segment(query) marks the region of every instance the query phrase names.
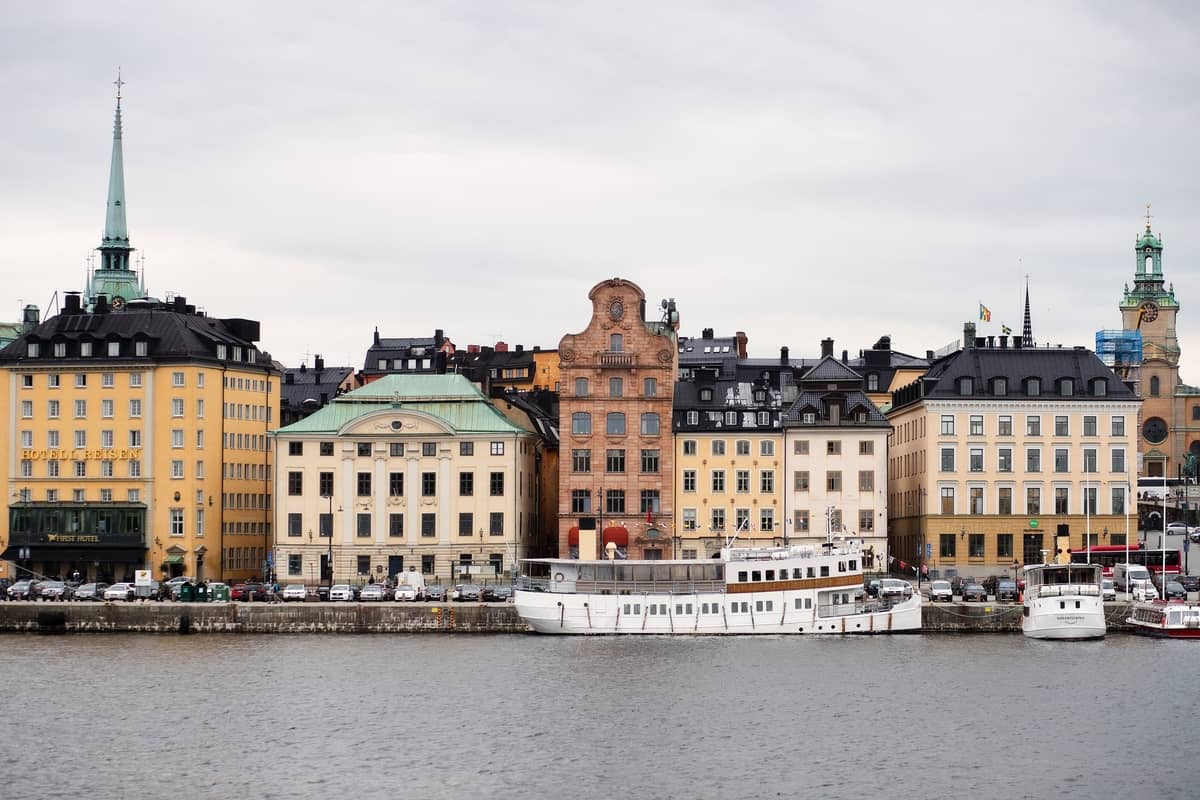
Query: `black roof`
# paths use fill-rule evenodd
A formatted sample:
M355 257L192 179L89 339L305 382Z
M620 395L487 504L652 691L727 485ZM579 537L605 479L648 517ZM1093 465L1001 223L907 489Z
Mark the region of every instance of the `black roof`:
M285 408L301 408L305 401L313 399L319 406L323 405L337 395L340 385L354 372L354 368L348 366L326 367L310 369L305 366L297 368L285 368L280 393L281 406Z

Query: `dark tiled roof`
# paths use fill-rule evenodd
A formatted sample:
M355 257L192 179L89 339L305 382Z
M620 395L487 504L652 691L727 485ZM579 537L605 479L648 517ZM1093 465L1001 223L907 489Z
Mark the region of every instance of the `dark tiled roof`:
M311 399L322 405L321 395L325 395L325 403L333 398L341 385L354 371L353 367L343 366L341 367L324 367L320 370L303 368L287 368L284 372L284 377L280 391L281 404L285 407L300 408L305 401Z
M891 427L879 410L861 390L823 392L805 391L800 394L784 415L784 427L803 426L828 427L832 424L829 420L829 406L835 403L842 408L837 427ZM812 423L802 423L803 415L807 410L816 414L816 421ZM866 411L865 421L861 422L855 420L854 415L859 411Z
M861 383L863 376L831 356L824 357L824 358L801 377L800 381L804 383L811 382L836 382L849 381Z

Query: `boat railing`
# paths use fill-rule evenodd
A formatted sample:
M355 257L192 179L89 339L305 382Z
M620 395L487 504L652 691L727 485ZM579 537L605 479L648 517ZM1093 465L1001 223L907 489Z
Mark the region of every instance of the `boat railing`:
M818 605L816 610L818 618L832 618L869 613L887 612L910 598L889 598L871 598L850 603L828 604Z
M1091 584L1054 584L1050 585L1043 585L1037 588L1037 597L1073 596L1077 595L1084 596L1101 596L1101 587Z
M723 592L726 586L723 580L704 581L620 580L591 580L557 581L547 578L535 578L527 576L519 576L515 582L515 588L532 591L557 592L583 594L640 594L644 593L689 594Z

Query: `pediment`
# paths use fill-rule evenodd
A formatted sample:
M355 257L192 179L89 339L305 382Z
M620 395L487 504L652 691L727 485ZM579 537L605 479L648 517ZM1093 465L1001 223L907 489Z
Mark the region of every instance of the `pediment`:
M374 436L397 435L415 435L454 434L454 428L440 418L429 414L406 409L390 409L359 417L348 423L339 433L343 435L363 435Z

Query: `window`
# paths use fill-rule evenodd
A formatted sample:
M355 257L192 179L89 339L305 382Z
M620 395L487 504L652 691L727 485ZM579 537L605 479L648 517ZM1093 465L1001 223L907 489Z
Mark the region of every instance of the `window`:
M171 416L175 418L182 418L184 415L184 400L181 398L171 398Z
M726 453L726 441L719 439L714 439L711 443L711 454L715 456L724 456Z
M969 470L972 472L982 472L984 467L984 452L982 448L969 448Z
M874 492L874 470L860 470L858 474L858 487L860 492Z
M873 447L873 440L861 440L859 443L859 455L873 455L874 448Z
M858 523L860 532L869 532L874 531L874 517L875 515L873 510L868 509L866 510L860 510Z
M1115 437L1119 436L1121 437L1125 436L1125 416L1115 415L1111 419L1111 435ZM1196 412L1200 412L1200 406L1193 407L1193 419L1200 419L1200 415Z
M809 440L794 440L794 455L809 455Z
M751 448L749 440L737 440L735 443L735 453L739 456L749 456Z
M955 452L954 448L946 447L942 447L940 453L940 471L945 472L955 472Z
M437 446L435 442L421 442L422 456L427 457L432 457L437 455Z
M1040 416L1031 415L1026 417L1026 436L1041 436Z
M829 440L827 443L827 455L841 455L841 440Z
M810 475L809 471L806 470L802 471L794 471L794 491L809 491L810 487Z
M610 489L606 491L606 505L605 512L610 515L615 514L621 514L625 513L625 494L624 490L618 490Z
M489 483L490 496L496 497L500 497L504 496L505 480L505 476L503 472L490 472L490 485Z
M999 487L998 493L997 513L1001 515L1012 515L1012 487Z
M590 458L590 449L572 449L572 471L578 473L587 473L591 471Z
M169 513L170 527L170 536L184 536L184 508L171 508Z
M591 415L587 412L574 412L572 415L572 425L571 432L575 435L590 435L592 431L591 428Z
M623 396L623 379L619 377L609 377L609 397L619 397Z
M725 492L725 470L713 470L711 473L711 490L714 492Z
M1060 396L1074 396L1074 384L1072 379L1062 379L1060 386Z
M140 478L142 473L140 460L134 459L129 461L128 468L130 478Z
M951 515L955 514L955 489L952 487L941 487L940 492L941 505L940 514Z
M1054 491L1055 493L1055 509L1054 513L1059 514L1069 514L1069 489L1066 487L1056 487Z
M38 342L31 342L33 341L27 343L27 356L31 358L37 358L40 354L40 347Z
M23 400L21 403L21 414L22 418L28 419L33 417L33 400Z
M1111 513L1117 515L1125 513L1125 487L1112 487L1111 494Z
M87 401L83 399L76 399L74 402L74 418L86 418L87 414Z
M470 537L473 533L473 514L469 512L460 512L458 518L458 535Z
M969 419L969 435L974 436L982 436L984 432L984 424L982 415L971 415Z
M76 430L73 432L74 438L74 448L79 449L87 447L87 432L84 430ZM23 432L22 436L23 446L32 447L32 432ZM27 433L29 437L29 443L25 446L24 440Z
M774 493L774 470L764 470L760 472L760 493Z
M641 473L658 473L660 469L660 451L657 449L643 449L641 452Z
M982 515L984 512L984 489L981 487L969 487L969 503L970 509L969 513L973 515Z
M641 415L641 435L659 435L660 429L659 414L652 412L648 412Z
M371 452L372 450L370 442L358 442L356 445L356 451L358 456L363 457L367 457L371 456Z
M435 472L422 472L422 496L430 497L436 495L437 484Z
M1028 448L1026 452L1026 471L1032 473L1036 473L1041 471L1040 453L1040 449L1034 448Z
M318 492L321 497L332 497L334 488L334 473L330 471L324 471L318 473L319 483L319 490Z
M624 449L608 449L606 452L606 472L611 473L625 473L625 453Z
M968 536L968 558L982 559L985 553L984 534L978 533L970 533Z
M1012 436L1012 419L1011 415L1000 415L998 418L998 428L997 433L1001 436Z
M1084 416L1083 421L1083 436L1097 436L1097 416Z
M1085 486L1083 491L1085 508L1083 513L1093 515L1097 514L1098 487L1094 486Z
M60 402L57 400L50 400L48 403L48 418L56 419L60 417Z
M682 477L682 491L687 492L696 492L696 470L684 470Z
M1086 473L1094 473L1098 471L1098 456L1096 448L1085 448L1083 451L1083 471Z
M140 448L142 445L142 433L140 429L133 429L129 431L129 446L132 448Z
M699 424L699 412L697 411L691 410L686 412L686 423L693 426Z
M1063 415L1055 416L1055 436L1069 436L1069 418Z
M584 489L573 489L571 492L571 513L576 514L591 514L591 494L590 490Z
M1001 533L997 535L997 557L1000 559L1009 559L1013 557L1013 535L1010 533Z
M686 531L693 531L697 529L696 508L684 508L682 513L683 529Z
M958 390L958 394L961 396L970 396L973 392L973 379L969 377L960 377L957 382Z
M290 537L302 537L303 517L301 513L289 513L287 517L287 535Z
M615 333L610 335L609 340L609 350L612 352L623 352L623 335Z
M939 557L952 559L956 557L956 544L957 534L951 533L940 534L939 545Z
M288 471L288 494L291 496L299 496L303 494L303 474L299 471Z
M741 493L746 493L750 491L750 472L747 470L737 470L735 473L735 491Z
M184 463L182 459L171 461L171 479L180 479L184 478Z
M659 490L653 489L642 489L640 492L640 498L639 513L644 514L658 513L661 511L660 504L660 495Z
M725 530L726 524L726 518L725 509L721 508L711 508L710 524L713 531L721 531Z
M656 378L651 377L643 379L643 395L646 397L657 397L657 382Z
M1026 392L1028 396L1040 396L1040 379L1036 378L1031 378L1026 381Z
M421 537L432 537L436 536L436 514L432 513L421 513Z
M993 394L996 396L1007 396L1007 379L1000 377L993 379Z
M60 434L58 430L49 430L47 433L47 448L58 448L60 445ZM104 436L106 432L109 436L108 444L103 446L110 448L114 446L111 439L112 435L112 431L105 432L102 432L102 443L105 441Z
M1160 380L1158 376L1151 376L1150 381L1149 392L1150 396L1159 396L1160 392Z
M998 470L1001 472L1011 472L1013 468L1012 463L1012 448L998 448Z
M794 512L794 527L797 532L807 532L809 529L809 510L798 510Z
M1111 452L1111 472L1122 473L1126 471L1125 460L1125 450L1122 448L1114 448Z
M577 377L574 382L574 392L576 397L587 397L589 394L589 382L587 378L583 377Z
M710 402L713 397L713 393L712 389L707 387L700 389L699 398L701 402Z
M372 534L371 525L371 513L356 513L356 536L359 538L370 538Z
M828 471L826 474L827 478L826 483L826 490L829 492L842 492L842 476L841 471Z
M505 449L505 443L502 441L492 441L490 444L490 454L493 456L499 456L504 455Z
M356 490L357 496L364 497L372 496L372 473L368 472L358 472L356 476Z
M172 385L175 387L183 387L185 384L184 372L176 371L172 373Z
M1027 487L1026 494L1026 513L1032 515L1039 515L1041 512L1041 489L1038 487Z
M770 532L774 530L774 509L769 507L760 509L760 531L765 532Z
M22 374L21 378L22 382L22 388L33 388L34 384L33 374ZM51 375L52 382L50 384L52 388L56 385L53 381L53 379L57 378L57 375Z
M1057 473L1064 473L1069 471L1069 451L1065 448L1056 448L1054 452L1054 471Z
M200 450L204 449L205 443L204 435L205 431L201 429L196 430L195 449Z

